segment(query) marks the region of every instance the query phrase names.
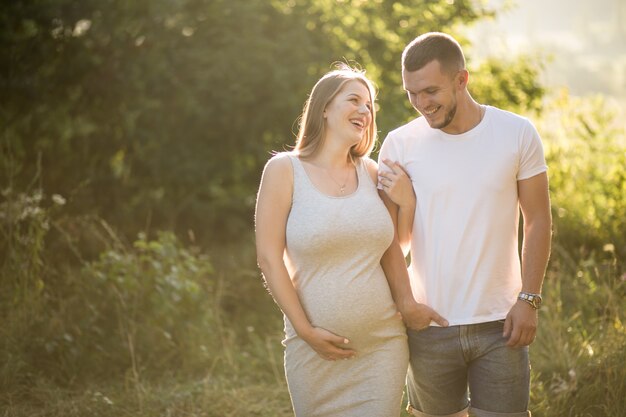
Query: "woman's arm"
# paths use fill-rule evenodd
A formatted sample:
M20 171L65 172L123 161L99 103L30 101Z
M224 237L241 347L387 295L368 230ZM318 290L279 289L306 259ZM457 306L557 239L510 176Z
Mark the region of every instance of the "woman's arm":
M444 327L448 325L447 320L442 317L430 307L424 304L418 303L413 296L405 260L398 239L397 226L398 222L396 206L384 190L379 190L379 194L389 212L394 224L394 237L392 243L386 251L381 259L381 264L388 282L392 295L397 307L400 312L407 327L416 330L421 330L430 325L431 321L433 321ZM368 170L375 183L378 174L377 165L374 161L368 161Z
M275 301L292 324L297 334L315 350L324 359L332 360L352 357L356 352L350 349L344 349L339 347L349 342L344 337L335 335L327 330L312 326L301 304L286 267L283 258L286 245L286 229L287 219L290 211L293 189L293 169L288 157L284 155L278 155L270 160L265 167L258 194L255 214L257 261L269 290Z
M414 217L416 206L416 199L411 180L404 168L399 163L383 159L383 163L387 166L389 170L381 170L379 173L379 179L385 193L393 204L387 206L391 213L395 217L397 221L395 221L399 243L405 257L410 249Z

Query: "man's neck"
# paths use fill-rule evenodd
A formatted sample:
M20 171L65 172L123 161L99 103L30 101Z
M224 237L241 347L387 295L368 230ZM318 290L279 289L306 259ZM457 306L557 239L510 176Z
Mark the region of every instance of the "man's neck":
M485 111L485 107L476 102L470 96L468 99L458 103L457 106L457 110L453 121L447 126L441 129L445 133L453 135L457 135L465 133L476 127L483 119Z

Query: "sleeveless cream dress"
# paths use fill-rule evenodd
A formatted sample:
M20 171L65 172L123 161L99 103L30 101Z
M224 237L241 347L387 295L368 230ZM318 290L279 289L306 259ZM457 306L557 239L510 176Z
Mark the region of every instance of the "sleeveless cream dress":
M285 316L285 370L293 407L297 417L396 417L400 415L402 395L408 363L408 350L406 330L399 316L383 271L379 261L393 239L393 223L363 162L357 162L358 189L353 193L342 197L331 197L320 192L309 179L300 160L295 155L289 155L293 166L294 186L292 205L287 224L285 261L304 309L312 324L348 338L350 342L349 346L357 351L356 357L348 360L328 361L323 359L305 342L297 336L289 320Z

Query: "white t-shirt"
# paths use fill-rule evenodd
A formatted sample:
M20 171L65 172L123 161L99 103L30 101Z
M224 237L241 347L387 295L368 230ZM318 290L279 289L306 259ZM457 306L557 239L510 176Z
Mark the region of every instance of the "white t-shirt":
M521 270L518 247L519 206L517 188L517 181L529 178L547 170L540 138L535 128L528 119L487 105L483 120L470 131L455 136L430 127L424 118L420 117L389 133L382 146L379 158L380 169L386 169L382 159L390 159L403 165L411 177L417 200L412 236L410 273L412 290L417 301L429 305L453 325L478 323L503 319L515 302L521 287Z

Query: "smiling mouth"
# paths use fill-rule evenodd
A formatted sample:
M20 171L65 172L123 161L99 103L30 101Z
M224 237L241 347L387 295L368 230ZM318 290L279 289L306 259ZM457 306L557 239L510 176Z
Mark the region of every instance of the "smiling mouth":
M438 106L429 110L423 110L422 113L427 116L431 116L432 115L436 112L442 107L440 106Z
M364 122L360 120L351 120L351 122L354 126L360 128L358 129L363 129L364 127Z

